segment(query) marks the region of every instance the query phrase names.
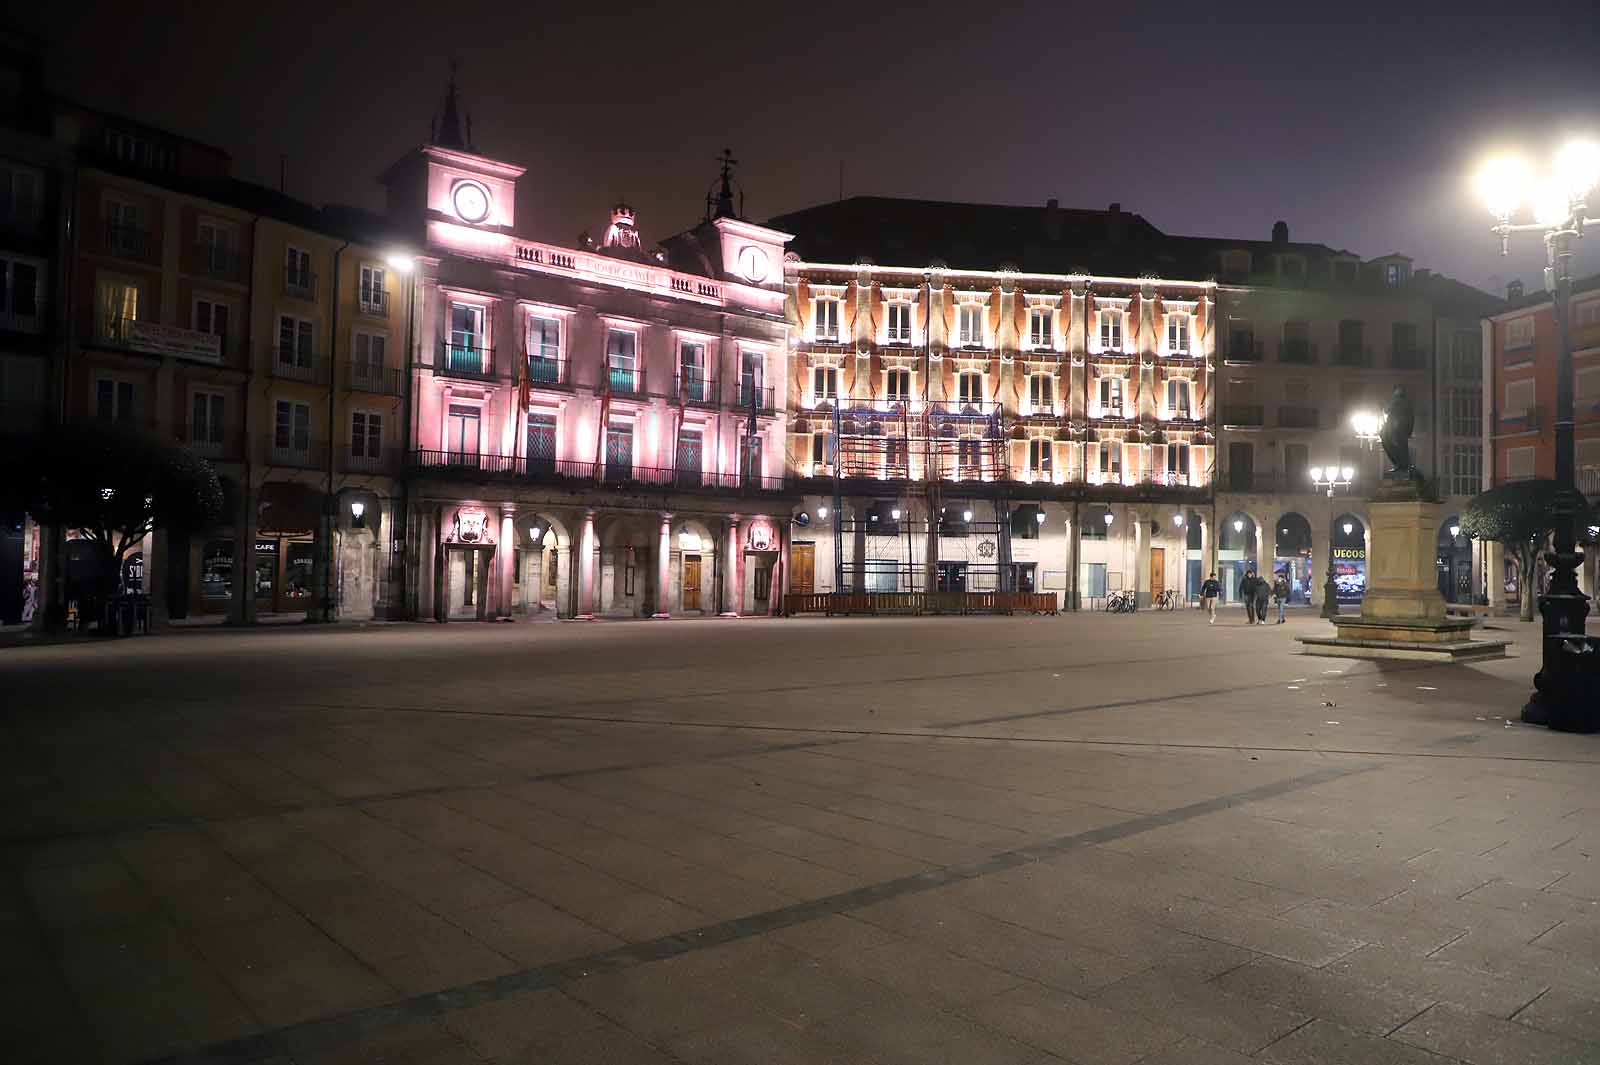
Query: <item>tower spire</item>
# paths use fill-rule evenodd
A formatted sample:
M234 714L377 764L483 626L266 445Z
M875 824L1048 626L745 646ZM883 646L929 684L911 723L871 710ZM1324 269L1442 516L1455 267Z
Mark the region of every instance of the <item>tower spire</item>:
M735 204L733 170L738 161L732 155L731 148L726 148L718 158L720 165L720 177L717 189L708 199L708 218L737 218L741 215Z
M461 150L472 150L470 139L470 118L468 122L468 134L463 136L462 125L458 104L458 93L456 79L459 63L452 59L450 63L450 72L441 116L436 125L432 142L439 147Z

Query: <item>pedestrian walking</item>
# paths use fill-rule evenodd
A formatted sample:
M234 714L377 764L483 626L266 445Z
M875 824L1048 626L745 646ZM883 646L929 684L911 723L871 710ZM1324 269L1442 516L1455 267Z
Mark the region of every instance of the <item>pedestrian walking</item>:
M1216 605L1220 594L1221 586L1214 571L1203 583L1201 589L1202 606L1209 618L1209 623L1214 625L1216 618Z
M1267 581L1263 577L1257 576L1254 586L1255 594L1255 611L1257 624L1266 624L1266 616L1269 598L1272 588L1272 583Z
M1258 579L1253 569L1247 571L1244 577L1239 583L1238 590L1243 601L1247 616L1247 624L1252 625L1256 623L1256 609L1255 586Z
M1279 571L1273 584L1272 590L1277 606L1277 624L1284 624L1286 620L1285 615L1285 606L1290 594L1290 586L1285 572Z

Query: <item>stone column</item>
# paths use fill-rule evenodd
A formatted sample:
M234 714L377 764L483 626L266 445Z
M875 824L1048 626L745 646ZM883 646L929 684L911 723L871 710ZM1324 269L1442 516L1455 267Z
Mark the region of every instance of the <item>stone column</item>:
M500 532L496 553L499 564L496 568L498 611L495 620L512 621L515 556L515 551L517 540L515 524L515 506L502 505L500 509Z
M742 577L741 554L739 549L740 527L740 515L731 515L729 521L729 528L726 540L726 563L724 569L725 591L723 617L739 617L742 606Z
M1134 535L1135 557L1134 563L1135 573L1134 587L1138 604L1142 607L1150 605L1153 588L1150 580L1151 554L1154 539L1148 527L1149 517L1144 511L1136 511L1129 514L1129 524Z
M581 620L592 620L594 616L597 575L597 558L595 528L595 510L585 509L578 547L578 600L576 617Z
M144 587L149 599L150 622L152 627L166 624L169 617L167 595L169 536L167 530L158 525L140 546L144 556Z
M234 538L233 545L233 570L227 620L230 625L250 625L256 622L255 584L257 520L257 499L255 487L247 482L239 488L238 506L233 517Z
M1312 539L1312 571L1308 580L1308 603L1321 607L1325 600L1324 589L1328 565L1331 557L1331 534L1317 535L1314 531Z
M1067 564L1065 601L1062 609L1076 611L1081 609L1082 591L1081 585L1082 575L1081 554L1082 532L1082 510L1075 505L1074 511L1075 519L1069 521L1068 537L1069 541L1069 552Z
M1220 533L1216 526L1215 508L1209 508L1200 512L1202 519L1202 567L1204 571L1202 580L1210 577L1218 569L1218 543Z
M416 590L417 620L432 618L436 620L442 619L442 606L439 601L438 590L439 585L438 576L439 559L438 528L439 516L436 508L423 508L418 512L418 558L416 572L412 575Z
M671 572L671 525L673 514L663 511L660 515L660 524L657 554L657 590L656 611L652 616L657 619L667 619L671 617L670 606Z

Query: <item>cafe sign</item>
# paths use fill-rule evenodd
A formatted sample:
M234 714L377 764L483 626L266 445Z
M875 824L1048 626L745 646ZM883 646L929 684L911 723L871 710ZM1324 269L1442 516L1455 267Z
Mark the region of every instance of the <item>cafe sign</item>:
M222 338L214 334L146 321L131 321L126 323L126 341L129 347L140 352L215 364L222 364Z

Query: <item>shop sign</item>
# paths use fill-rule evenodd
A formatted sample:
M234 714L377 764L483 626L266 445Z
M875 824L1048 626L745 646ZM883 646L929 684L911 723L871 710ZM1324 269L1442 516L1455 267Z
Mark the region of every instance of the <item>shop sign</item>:
M255 545L255 550L257 554L276 554L278 550L278 541L274 540L265 540L263 541L257 541Z
M216 364L222 363L221 337L210 333L146 321L131 321L126 324L127 345L136 351Z
M1358 548L1334 548L1332 557L1336 560L1354 560L1356 561L1365 560L1366 556L1366 549Z
M451 542L467 544L493 544L488 513L481 507L464 506L457 509L450 529L449 538Z
M761 552L778 551L778 537L777 530L769 518L757 518L752 521L748 527L746 545L746 550Z

